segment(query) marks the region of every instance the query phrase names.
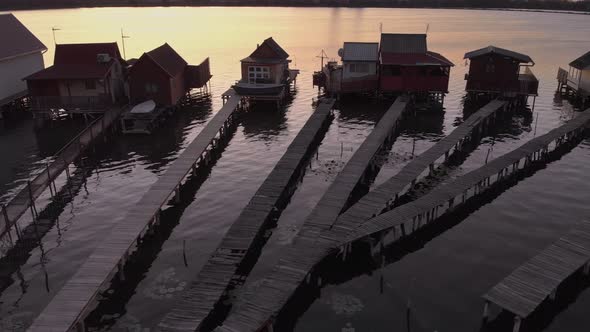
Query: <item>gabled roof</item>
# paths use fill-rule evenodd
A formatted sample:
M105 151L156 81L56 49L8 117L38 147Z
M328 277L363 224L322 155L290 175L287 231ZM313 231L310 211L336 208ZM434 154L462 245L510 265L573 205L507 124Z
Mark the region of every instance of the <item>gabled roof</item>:
M464 59L469 59L480 56L490 54L497 54L512 58L519 61L523 63L534 63L532 59L527 55L494 46L490 45L490 46L469 52L464 55Z
M570 65L570 66L580 70L590 69L590 51L568 64Z
M288 60L289 55L272 37L265 39L262 44L258 46L254 52L247 58L241 61L249 60L254 61L258 59L265 59L263 60L272 59L279 61Z
M121 56L116 42L112 42L110 43L95 43L73 44L57 44L56 46L54 60L54 65L90 64L88 65L97 64L97 54L109 54L111 58L121 60Z
M454 66L454 64L439 53L429 51L424 54L416 53L401 54L399 53L386 53L381 55L381 64L384 65L415 66Z
M0 16L0 61L15 57L39 52L43 52L47 50L46 46L34 35L12 14L4 14Z
M175 77L178 73L183 72L188 64L171 46L166 43L161 46L155 49L144 54L151 59L167 73L171 77Z
M343 61L378 61L378 55L379 43L351 42L344 42L343 52L341 56Z
M55 80L78 79L102 79L107 75L111 67L110 65L101 64L95 63L97 64L62 64L54 65L24 78L24 80Z
M381 53L414 53L414 54L427 52L427 47L426 34L401 34L381 33Z

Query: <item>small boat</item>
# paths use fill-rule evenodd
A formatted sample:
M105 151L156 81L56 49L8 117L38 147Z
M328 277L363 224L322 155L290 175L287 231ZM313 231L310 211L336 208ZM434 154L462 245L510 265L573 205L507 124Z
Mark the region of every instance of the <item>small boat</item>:
M280 95L284 88L285 88L285 84L267 84L255 83L237 82L232 88L240 95L251 95L255 96L268 95Z
M121 122L122 126L122 130L124 134L150 134L161 125L172 112L172 108L168 107L157 107L156 103L152 100L148 100L134 106L122 116Z

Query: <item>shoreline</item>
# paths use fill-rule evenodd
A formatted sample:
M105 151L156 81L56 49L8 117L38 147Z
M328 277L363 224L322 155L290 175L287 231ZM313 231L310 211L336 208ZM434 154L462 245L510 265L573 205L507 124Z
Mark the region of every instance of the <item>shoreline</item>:
M548 13L559 14L582 15L590 15L590 11L562 10L558 9L497 7L458 7L447 6L441 7L419 6L389 6L370 3L365 6L355 6L340 4L299 3L286 3L283 5L273 4L272 0L265 3L235 3L231 0L226 0L221 2L202 3L200 4L175 2L175 3L148 3L143 4L131 3L112 3L80 4L45 6L30 6L14 5L0 6L0 11L8 12L13 11L38 10L67 9L98 8L126 8L161 7L234 7L239 8L250 7L273 8L271 7L282 8L359 8L368 9L372 8L411 9L426 9L471 10L501 11L516 12Z

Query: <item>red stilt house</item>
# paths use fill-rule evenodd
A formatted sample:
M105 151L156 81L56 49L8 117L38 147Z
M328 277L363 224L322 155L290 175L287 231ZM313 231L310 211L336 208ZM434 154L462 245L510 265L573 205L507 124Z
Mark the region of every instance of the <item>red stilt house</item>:
M58 44L56 47L53 66L47 68L25 78L31 98L31 110L36 111L47 111L51 109L64 109L68 111L101 112L117 104L126 100L124 88L124 74L125 62L121 57L117 43L71 44Z
M380 52L380 89L382 92L405 93L411 92L443 94L448 92L449 73L453 63L440 54L433 52L427 50L427 38L426 34L395 34L381 33Z
M149 52L145 53L130 67L128 78L130 100L134 104L148 100L152 100L157 104L161 106L170 106L175 105L190 92L191 89L204 87L211 77L209 63L209 58L205 59L201 64L197 66L190 65L167 43Z
M464 58L470 60L469 72L466 76L466 91L472 93L499 94L511 97L537 95L538 85L538 80L529 68L534 65L533 60L527 55L494 46L489 46L484 48L469 52L465 54Z

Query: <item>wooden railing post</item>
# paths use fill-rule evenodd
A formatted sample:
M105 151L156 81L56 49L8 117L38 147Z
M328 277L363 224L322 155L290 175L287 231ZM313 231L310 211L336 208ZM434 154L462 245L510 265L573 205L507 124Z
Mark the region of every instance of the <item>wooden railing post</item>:
M7 212L6 207L3 203L2 206L2 211L5 223L5 229L8 234L11 245L13 242L10 230L11 227ZM17 231L17 237L21 238L18 233Z
M34 204L34 200L31 183L30 181L27 181L28 191L29 193L30 207L33 219L33 220L36 224L37 215L37 212Z

